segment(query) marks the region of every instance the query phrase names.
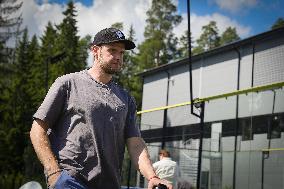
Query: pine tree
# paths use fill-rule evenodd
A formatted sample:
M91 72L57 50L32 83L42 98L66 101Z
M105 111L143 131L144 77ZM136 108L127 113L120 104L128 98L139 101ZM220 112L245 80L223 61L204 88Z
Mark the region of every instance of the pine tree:
M220 46L220 38L218 33L218 29L215 21L210 21L210 23L209 24L202 27L202 33L199 39L197 39L197 45L196 49L193 49L194 54L209 50L217 47Z
M176 40L173 35L172 31L174 26L175 26L181 22L181 16L176 14L176 6L169 0L153 0L151 7L147 12L147 16L146 23L147 23L144 34L145 40L139 47L139 54L137 58L141 66L141 70L142 70L168 63L175 57L176 49L174 42Z
M0 131L2 130L4 133L5 128L9 128L8 126L11 122L11 117L10 112L5 110L11 109L9 102L12 95L11 86L11 79L13 76L13 71L12 64L14 57L14 47L7 47L6 41L14 39L18 36L19 30L22 20L21 16L19 15L19 11L22 5L22 3L15 0L1 0L0 3Z
M30 106L31 112L35 112L36 110L39 106L43 99L45 95L45 89L43 84L44 82L44 71L42 60L41 61L40 47L38 43L38 40L36 36L33 36L28 48L28 57L30 64L30 74L28 75L28 79L27 83L28 87L27 91L30 97L31 97L30 102Z
M1 174L15 173L19 173L23 171L24 163L22 157L23 152L25 147L27 143L24 133L30 128L31 123L30 104L29 106L30 98L27 91L27 84L30 66L28 58L28 49L29 43L28 38L28 34L27 30L24 30L23 36L16 50L16 58L15 62L12 66L14 71L13 76L11 79L9 91L9 95L5 109L5 118L4 122L5 130L1 130L1 144L0 148L1 152L0 160L1 168L0 170Z
M35 112L41 103L45 95L45 88L43 84L44 82L43 65L41 60L40 47L36 36L33 36L28 46L27 54L29 65L29 74L27 75L26 92L30 99L25 102L29 109L26 116L30 118L29 122L26 124L29 129L32 124L32 119L31 121L32 116ZM24 169L23 173L26 179L30 178L30 179L39 181L44 180L43 176L42 172L42 167L34 151L30 141L26 139L26 143L24 151L22 155L22 160L24 165ZM26 138L28 138L27 131L26 132Z
M114 28L121 30L123 30L123 23L121 22L117 22L113 24L112 23L111 27Z
M23 35L22 40L20 41L16 51L16 60L14 66L15 66L14 70L16 70L16 73L13 79L14 81L13 85L14 87L15 96L14 101L16 104L16 121L17 126L19 126L24 129L25 128L30 127L31 114L29 113L30 111L30 107L28 104L29 100L30 102L30 97L27 91L29 90L28 80L30 76L30 72L32 67L29 58L29 46L28 33L27 29L25 29Z
M224 45L235 41L240 40L240 38L236 31L236 28L228 27L222 34L220 40L220 45Z
M56 77L57 75L57 77L61 75L78 71L84 69L86 66L86 60L82 60L80 49L79 40L79 36L77 35L78 31L76 24L77 22L75 18L76 16L76 12L74 4L71 0L67 5L67 9L63 12L64 16L65 16L62 22L62 23L57 26L58 33L58 37L56 43L56 54L65 53L66 57L61 61L56 64L54 64L55 69L53 70L57 70Z
M6 70L10 70L7 65L3 65L3 64L8 62L13 56L14 50L13 52L13 48L9 47L6 46L6 42L12 37L16 37L20 33L19 28L22 22L22 19L20 15L18 15L18 12L22 5L22 2L18 2L17 0L1 0L0 3L0 65L1 67L0 71L5 74Z
M276 29L284 26L284 18L278 18L275 22L271 27L271 29Z
M188 47L188 31L187 29L181 37L180 36L179 42L180 46L179 51L180 58L184 58L188 57L189 52L187 51L189 50Z
M39 39L41 39L41 43L40 52L39 63L37 66L37 70L39 75L37 77L41 82L38 87L39 87L39 92L42 93L42 89L44 89L44 93L46 93L50 85L55 79L59 75L58 72L54 66L50 64L50 61L51 57L55 56L56 52L56 39L58 35L56 30L50 22L48 22L48 23L45 30L43 36Z

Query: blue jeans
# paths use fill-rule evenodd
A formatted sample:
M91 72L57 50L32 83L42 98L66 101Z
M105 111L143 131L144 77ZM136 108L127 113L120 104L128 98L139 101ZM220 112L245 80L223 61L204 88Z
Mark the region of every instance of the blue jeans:
M68 171L63 170L60 175L57 181L56 182L54 187L49 187L49 189L88 189L88 188L80 183L74 178L70 176L67 172Z

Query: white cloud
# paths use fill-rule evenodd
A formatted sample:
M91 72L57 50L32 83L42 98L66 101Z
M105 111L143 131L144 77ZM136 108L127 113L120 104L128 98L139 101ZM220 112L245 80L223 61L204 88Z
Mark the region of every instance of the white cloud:
M143 38L143 35L146 17L146 12L150 5L150 0L131 0L133 1L125 0L119 0L121 1L113 0L109 0L105 1L101 0L95 0L92 7L86 7L80 3L76 3L76 7L78 11L78 20L79 34L82 36L89 34L93 35L100 30L107 27L116 22L123 22L124 26L124 33L127 34L130 26L132 24L135 30L138 41L141 42Z
M220 34L225 31L226 28L230 26L236 28L237 32L241 38L243 38L248 37L251 31L251 28L247 26L244 26L236 21L228 17L218 13L215 13L211 15L197 15L193 12L191 15L191 31L193 39L194 40L198 39L200 36L202 32L202 26L209 24L210 21L216 21L217 27L219 30L219 34ZM187 22L187 14L182 14L183 19L182 23L177 27L174 30L174 32L178 37L184 34L184 32L188 29Z
M127 34L130 26L132 24L136 33L136 43L141 43L144 38L143 34L146 23L146 13L151 5L151 0L119 0L121 1L113 0L94 0L93 5L88 7L77 1L75 5L77 12L77 17L78 35L82 37L89 35L93 36L100 30L107 27L116 22L124 22L124 33ZM66 9L66 5L52 3L51 5L47 0L43 0L44 3L37 3L39 0L25 0L22 7L23 17L23 25L28 27L29 33L31 35L35 34L40 37L43 33L48 22L49 21L54 24L59 24L63 18L62 12ZM193 13L191 16L191 30L194 40L198 39L202 31L202 26L206 25L212 20L216 21L220 34L229 26L235 27L239 35L243 38L248 36L251 31L251 27L244 26L229 17L216 13L209 15L197 15ZM173 29L177 37L181 36L187 28L187 15L183 13L183 22ZM173 0L176 4L179 1ZM89 58L89 65L92 58Z
M75 2L75 7L77 11L77 24L79 32L78 34L82 37L88 34L92 36L97 32L102 29L108 27L112 24L116 22L124 22L124 33L127 34L131 24L135 29L137 41L140 42L143 40L143 36L145 24L146 16L146 12L149 8L151 4L151 0L119 0L121 1L113 0L95 0L92 6L88 7L79 2ZM66 6L61 5L54 3L51 4L46 1L41 4L34 0L25 0L23 4L22 10L23 14L23 27L27 26L31 35L35 34L41 36L49 20L52 24L57 24L61 22L63 18L62 12L65 10Z
M64 9L63 5L45 3L40 5L38 4L33 0L25 0L22 7L23 25L23 27L27 27L30 35L32 35L36 34L37 36L41 36L43 33L48 22L49 21L54 24L58 24L63 18L62 12Z
M103 28L109 27L116 22L123 22L124 26L124 33L127 34L129 29L132 24L135 31L135 38L138 40L135 42L139 43L143 41L143 35L146 22L146 13L149 8L151 4L151 0L119 0L121 1L113 0L94 0L92 6L88 7L79 2L75 2L75 8L77 11L77 20L78 34L81 38L87 35L95 36L93 35ZM48 0L42 0L40 3L39 0L25 0L23 4L22 10L23 16L23 27L27 27L29 31L30 36L35 34L39 37L42 35L49 20L53 24L58 24L62 21L63 17L62 12L66 9L66 5L61 5L54 3L48 3ZM93 58L89 57L88 61L90 66L92 59Z
M248 8L256 6L258 4L258 0L213 0L221 9L230 11L231 12L235 13L239 11L241 11Z

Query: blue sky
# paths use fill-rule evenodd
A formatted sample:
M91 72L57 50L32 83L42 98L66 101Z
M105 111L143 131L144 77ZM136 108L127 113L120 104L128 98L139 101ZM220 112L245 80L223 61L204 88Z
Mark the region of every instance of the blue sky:
M280 17L284 18L284 0L191 0L191 28L193 40L197 40L202 32L201 28L212 20L216 21L220 34L229 26L236 28L237 32L242 39L270 30L270 28L276 20ZM146 11L151 7L151 0L75 0L75 5L77 12L77 24L80 36L93 35L98 31L109 26L116 22L124 22L124 31L126 34L132 24L136 33L136 43L142 42L144 38L143 34L146 23ZM63 18L62 12L66 9L66 3L70 0L24 0L23 9L23 14L24 24L29 30L30 35L35 34L39 36L43 33L49 20L52 24L59 24ZM187 0L171 0L177 5L179 14L183 16L183 21L179 25L174 27L174 33L179 38L187 29Z
M191 0L191 10L201 15L207 14L211 14L215 12L226 15L244 25L249 26L252 28L251 34L261 33L265 31L270 29L271 25L280 17L284 18L284 0L259 0L251 1L251 4L239 4L240 7L234 11L233 7L220 8L216 2L205 0ZM185 6L180 6L181 11L186 11L186 3ZM239 2L244 2L244 0L236 0ZM228 3L232 0L227 0ZM185 1L179 1L184 3Z
M243 25L251 28L249 35L254 35L269 30L272 24L280 17L284 18L284 0L191 0L191 11L198 15L210 15L215 13L219 13L225 15ZM181 14L186 13L187 9L187 0L175 0L178 4L178 12ZM80 2L85 5L89 7L93 5L93 0L76 0L76 2ZM65 4L70 0L49 0L49 3ZM228 2L226 6L224 2Z
M275 21L280 17L284 18L284 0L191 0L191 30L194 42L198 39L202 32L202 26L207 25L211 20L216 21L220 35L228 27L235 27L241 39L247 38L252 36L269 30ZM144 39L143 35L147 17L146 13L151 5L151 0L75 0L75 7L77 11L77 18L78 35L81 37L88 35L92 36L100 30L110 26L114 23L121 22L125 25L123 31L126 35L131 25L133 26L135 33L135 42L138 46ZM23 26L28 28L30 37L35 34L40 38L46 28L47 23L58 24L62 21L63 17L62 13L66 8L66 3L70 0L23 0L22 12L23 18ZM179 38L187 29L187 0L171 0L178 6L178 14L182 15L183 21L177 26L175 26L173 32ZM92 60L88 60L91 65Z

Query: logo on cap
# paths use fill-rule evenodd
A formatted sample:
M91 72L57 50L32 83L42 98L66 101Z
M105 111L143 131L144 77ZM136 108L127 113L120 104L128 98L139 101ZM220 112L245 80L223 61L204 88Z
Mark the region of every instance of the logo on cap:
M120 31L116 31L116 34L119 39L123 39L124 37L123 33Z

